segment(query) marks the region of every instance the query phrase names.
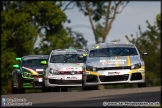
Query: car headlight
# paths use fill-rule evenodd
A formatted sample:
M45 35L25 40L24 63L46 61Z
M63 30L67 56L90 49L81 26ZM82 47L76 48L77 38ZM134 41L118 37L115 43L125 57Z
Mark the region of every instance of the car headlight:
M139 63L131 65L131 69L136 69L141 68L141 63Z
M22 76L25 77L32 77L32 74L29 72L23 72Z
M86 70L91 71L97 71L97 68L95 67L90 66L86 66Z
M55 69L50 68L49 73L49 74L53 75L57 75L60 74L60 71Z

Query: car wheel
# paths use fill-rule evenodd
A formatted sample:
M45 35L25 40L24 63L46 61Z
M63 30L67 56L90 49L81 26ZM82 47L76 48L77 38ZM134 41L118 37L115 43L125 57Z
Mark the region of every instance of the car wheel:
M147 81L145 76L145 82L143 83L138 83L138 88L145 87L147 86Z
M11 77L10 85L11 93L14 94L18 94L18 89L16 88L14 88L13 81Z
M98 85L90 86L86 86L85 87L84 82L82 79L82 88L83 92L85 90L98 90ZM83 79L83 77L81 78Z
M98 85L93 86L91 87L92 89L90 90L98 90Z
M23 88L21 88L21 82L19 78L18 79L18 93L21 94L25 93L25 89Z
M142 83L138 83L138 88L145 87L146 87L146 82Z
M60 92L60 87L54 87L53 90L53 92Z
M83 86L82 84L82 89L83 91L88 90L97 90L98 88L98 86Z
M25 93L25 89L20 89L19 92L21 94Z
M51 88L47 87L45 87L44 81L42 87L42 92L51 92Z
M68 92L68 87L62 87L61 90L61 92Z
M82 89L83 91L88 90L92 90L92 86L86 86L84 85L84 81L82 79Z

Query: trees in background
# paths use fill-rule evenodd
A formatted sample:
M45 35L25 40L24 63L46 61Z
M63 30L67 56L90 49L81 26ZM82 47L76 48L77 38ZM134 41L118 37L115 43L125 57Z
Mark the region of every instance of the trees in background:
M1 53L2 51L1 60L1 84L2 88L1 92L2 94L9 93L9 81L11 77L11 71L13 70L12 65L18 62L14 59L17 57L21 57L26 55L35 54L48 54L52 49L59 48L66 48L70 46L73 46L81 48L86 46L86 42L87 42L81 34L69 35L70 33L63 26L63 22L64 24L68 20L66 15L62 9L61 11L62 3L63 2L57 1L59 2L53 1L38 1L34 2L28 1L2 1L1 10L1 23L2 21L1 28ZM40 47L36 48L34 48L35 43L38 38L38 36L42 39L40 45ZM75 42L79 40L79 43Z
M27 10L26 6L24 6L23 2L6 1L2 1L1 20L2 24L1 25L1 55L1 84L2 88L1 93L8 93L9 91L9 81L11 77L11 71L13 70L12 66L15 62L16 64L15 58L18 57L29 54L34 48L33 47L34 41L33 41L35 36L37 35L36 30L36 28L29 23L29 19L31 18L30 14L25 11Z
M148 86L152 86L161 85L161 69L160 71L161 63L161 31L161 14L158 14L156 17L156 21L154 25L151 25L148 20L147 22L146 20L147 26L148 29L147 30L143 32L139 24L139 32L136 36L136 37L133 35L131 35L131 38L126 35L127 40L130 42L134 43L137 47L140 53L146 52L150 55L148 57L144 57L145 65L146 77L148 84Z
M105 42L108 35L112 27L112 25L116 17L116 15L121 13L128 3L130 1L121 1L123 0L117 1L107 1L101 0L99 1L76 1L76 4L80 11L84 13L84 15L89 17L89 19L92 29L96 43ZM101 23L98 22L102 19L105 21L101 24ZM100 30L98 29L99 27L101 28ZM95 24L97 22L99 23Z

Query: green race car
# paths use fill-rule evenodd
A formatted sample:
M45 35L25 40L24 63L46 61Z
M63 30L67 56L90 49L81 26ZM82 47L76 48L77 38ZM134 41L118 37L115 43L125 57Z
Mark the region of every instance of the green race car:
M27 55L29 56L24 56L21 58L17 58L15 59L20 61L20 62L19 66L18 64L14 64L13 66L14 70L12 71L11 80L11 90L12 94L25 93L25 89L36 88L42 88L42 78L44 67L39 63L43 60L47 60L48 59L48 55Z

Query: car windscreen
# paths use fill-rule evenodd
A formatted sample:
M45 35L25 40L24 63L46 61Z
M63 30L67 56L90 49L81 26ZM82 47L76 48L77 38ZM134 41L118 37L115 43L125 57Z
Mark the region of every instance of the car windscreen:
M89 57L104 57L119 56L127 56L134 55L138 55L138 54L135 48L123 47L112 47L110 48L103 48L91 50L89 54Z
M23 60L21 65L24 66L37 66L41 65L40 62L45 60L46 61L48 60L46 59L29 59L27 60Z
M51 63L83 63L83 60L79 60L78 57L84 54L60 54L58 55L51 55L50 62Z

